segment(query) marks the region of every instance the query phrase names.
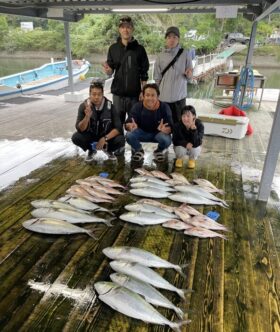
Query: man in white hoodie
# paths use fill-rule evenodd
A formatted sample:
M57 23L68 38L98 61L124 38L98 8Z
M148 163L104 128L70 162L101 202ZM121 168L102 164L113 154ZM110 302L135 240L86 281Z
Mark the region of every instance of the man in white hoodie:
M187 90L187 79L192 78L192 60L189 51L181 48L179 44L180 36L179 28L173 26L168 28L165 35L166 47L157 57L154 68L154 77L155 81L159 86L160 92L159 101L167 102L171 108L174 124L181 120L181 111L186 104ZM171 63L171 66L167 66Z

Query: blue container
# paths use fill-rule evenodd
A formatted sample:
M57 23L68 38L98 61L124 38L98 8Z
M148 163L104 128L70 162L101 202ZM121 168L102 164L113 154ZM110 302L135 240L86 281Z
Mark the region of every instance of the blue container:
M93 142L92 144L91 142L92 150L96 150L96 147L98 142Z

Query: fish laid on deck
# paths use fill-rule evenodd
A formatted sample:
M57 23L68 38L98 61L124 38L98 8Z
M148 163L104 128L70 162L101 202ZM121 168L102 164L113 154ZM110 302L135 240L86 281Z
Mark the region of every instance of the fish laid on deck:
M149 183L153 183L162 186L166 186L168 187L173 186L167 182L160 179L154 177L142 176L138 176L130 179L130 182L133 183L138 182L143 183L141 182Z
M183 185L179 186L175 186L175 189L180 192L185 193L189 193L206 198L210 200L216 201L221 203L226 207L228 207L228 204L223 200L208 192L201 188L197 186L191 185Z
M174 201L191 204L198 205L218 205L224 207L226 206L221 202L212 200L211 200L194 193L184 192L177 192L179 193L172 194L168 196L168 198Z
M65 235L81 233L85 233L94 239L96 239L96 238L92 232L88 230L82 228L65 221L56 219L46 218L33 218L22 223L23 227L31 231L40 233L56 235Z
M147 302L144 298L132 291L127 288L123 287L111 282L98 282L93 285L99 295L99 299L114 309L128 316L145 321L145 322L162 325L167 325L171 327L174 331L180 331L180 326L181 326L190 322L189 320L184 321L179 323L175 323L170 321L158 312L152 305Z
M91 187L107 194L118 195L124 195L124 193L112 187L106 186L101 184L97 181L89 181L81 179L79 179L77 180L76 181L77 184L89 186Z
M162 259L162 258L143 249L134 247L123 246L119 247L108 247L102 250L104 254L111 259L118 259L123 261L134 262L141 264L145 266L159 268L170 268L174 269L178 272L183 276L184 276L182 269L179 265L173 264L166 260Z
M125 209L132 212L148 212L153 213L167 217L170 217L170 219L176 219L177 217L175 214L167 211L163 208L159 206L157 206L147 203L143 203L139 201L138 202L132 203L125 206Z
M150 187L145 187L143 188L131 189L130 192L131 193L134 195L143 197L156 198L167 198L171 193L167 191L157 189L153 189Z
M177 307L155 288L149 284L121 273L114 273L110 275L110 279L115 283L119 285L127 288L134 292L143 296L146 301L156 306L160 306L166 308L173 309L180 319L183 319L184 314L182 310Z
M36 209L31 212L32 216L36 217L37 218L52 218L66 221L70 223L76 224L77 223L104 223L108 226L112 226L112 225L109 220L108 220L84 213L82 213L75 211L63 209L43 208L40 208Z
M76 208L87 211L96 211L105 212L113 215L113 213L109 210L98 205L88 200L81 197L73 197L68 195L60 198L59 197L59 201L64 202Z
M170 218L162 215L158 215L154 213L144 212L128 212L120 215L119 217L121 220L129 222L138 224L142 226L152 225L161 224L171 219Z
M106 178L98 176L91 176L86 178L83 180L87 180L96 181L105 186L112 187L117 187L123 189L125 189L125 187L117 182L113 180Z
M184 234L192 236L200 237L201 238L218 237L223 238L221 239L227 240L227 238L223 235L217 232L212 231L208 229L199 227L192 227L185 230L184 229Z
M64 202L57 200L41 199L43 200L35 200L31 202L31 205L36 208L49 208L60 209L58 208L69 210L86 213L89 213L79 208L73 206Z
M186 177L179 173L175 172L174 172L170 174L173 180L174 179L176 181L181 182L179 183L184 184L189 185L190 184L188 180L187 181Z
M215 186L209 181L205 179L197 178L198 179L194 179L193 182L200 186L202 188L211 193L215 192L219 193L223 195L224 193L225 192L221 189L219 189Z
M162 172L158 170L154 170L152 171L151 172L151 173L154 177L159 178L165 180L169 180L170 178L169 176Z
M160 185L156 183L148 181L142 181L144 182L139 182L131 183L130 186L132 188L136 188L134 189L141 188L147 188L156 189L164 191L172 192L176 192L176 190L174 188L167 186Z
M117 272L125 274L150 284L157 288L169 290L177 293L181 298L185 299L186 290L179 289L170 283L156 272L150 268L140 264L122 261L113 261L109 263L113 270Z

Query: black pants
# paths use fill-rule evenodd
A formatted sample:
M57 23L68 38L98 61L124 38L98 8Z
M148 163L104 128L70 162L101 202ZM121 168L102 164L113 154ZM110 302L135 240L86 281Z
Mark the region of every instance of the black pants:
M183 107L186 106L186 100L184 97L184 99L177 101L173 103L168 103L169 106L172 112L173 123L175 124L181 120L181 112Z
M126 114L130 114L131 109L135 103L136 104L139 100L139 98L137 97L124 97L116 95L113 94L113 104L120 117L121 123L124 124L126 118Z
M92 150L91 143L96 142L100 139L93 136L91 132L87 132L79 133L81 132L77 132L73 134L72 138L72 142L76 145L83 149L84 151L88 150ZM108 141L108 146L107 150L110 152L113 152L118 149L125 146L125 139L123 135L118 135Z

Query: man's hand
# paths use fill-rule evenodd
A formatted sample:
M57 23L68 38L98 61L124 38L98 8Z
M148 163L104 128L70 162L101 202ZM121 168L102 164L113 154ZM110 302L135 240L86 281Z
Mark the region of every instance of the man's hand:
M86 101L85 102L85 107L84 112L86 117L89 118L90 118L92 114L91 103L89 99Z
M96 148L98 150L102 150L104 147L106 143L105 137L102 137L102 139L101 137L97 143Z
M193 144L192 143L188 143L186 146L187 151L188 150L191 150L193 146Z
M126 128L128 131L132 131L138 128L138 126L132 117L132 122L126 124Z
M103 67L104 72L108 75L111 75L113 72L112 68L109 66L107 62L106 62L102 65Z
M157 129L161 132L165 134L170 134L171 130L171 128L170 128L168 123L163 123L163 119L161 119L160 123Z
M193 69L191 68L187 68L184 73L186 77L190 79L193 75Z

